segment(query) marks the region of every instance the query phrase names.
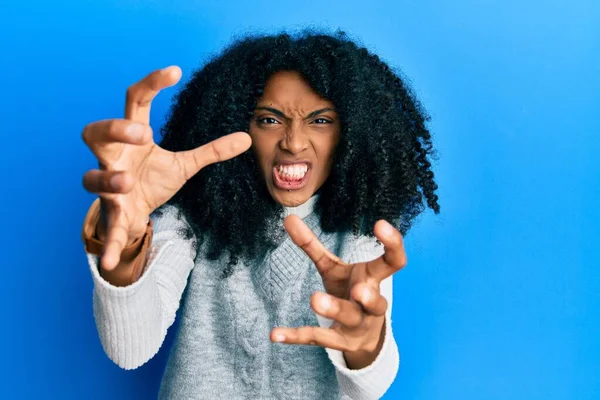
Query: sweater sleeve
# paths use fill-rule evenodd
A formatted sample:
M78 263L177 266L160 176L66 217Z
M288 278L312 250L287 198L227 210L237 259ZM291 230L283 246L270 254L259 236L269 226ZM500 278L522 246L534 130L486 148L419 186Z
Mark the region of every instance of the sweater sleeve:
M93 298L93 312L101 343L108 357L123 369L133 369L142 365L154 356L162 345L168 329L174 322L177 309L189 275L194 266L196 251L193 238L185 238L182 232L187 226L183 218L177 216L177 210L173 205L162 206L160 214L155 212L152 216L154 227L154 233L147 254L146 268L141 277L131 285L123 287L113 286L101 277L98 270L99 256L86 252L94 285Z
M397 374L399 367L399 351L393 335L391 315L393 295L392 288L393 275L381 281L380 292L388 302L388 306L385 316L385 333L383 345L376 359L369 366L356 370L348 369L342 351L326 348L327 353L336 370L336 375L342 392L354 400L371 400L381 398L392 384ZM370 261L382 255L384 251L383 246L376 243L375 238L362 237L355 243L356 247L348 262L352 263ZM331 326L332 320L321 316L315 313L320 326L325 327Z

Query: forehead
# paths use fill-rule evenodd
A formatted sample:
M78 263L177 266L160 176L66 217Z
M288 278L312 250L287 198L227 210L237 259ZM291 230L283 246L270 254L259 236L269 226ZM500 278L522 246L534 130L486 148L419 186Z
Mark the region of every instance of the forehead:
M326 107L332 107L333 105L330 101L318 95L299 73L294 71L281 71L274 74L267 80L264 92L260 102L261 106L265 103L273 105L279 105L283 107L308 107L308 108L321 106Z

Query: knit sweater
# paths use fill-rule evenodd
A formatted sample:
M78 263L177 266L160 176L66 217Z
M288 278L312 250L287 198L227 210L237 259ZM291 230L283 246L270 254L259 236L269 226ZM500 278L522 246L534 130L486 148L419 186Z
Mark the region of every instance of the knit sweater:
M101 277L98 270L99 256L87 253L90 268L94 283L93 308L97 328L102 345L109 358L124 369L137 368L154 356L162 345L168 329L179 314L178 330L164 373L159 395L161 399L379 399L395 379L399 365L399 356L391 325L392 277L384 279L380 289L388 304L385 335L382 348L376 359L369 366L356 370L348 369L341 351L317 346L271 343L269 335L273 327L330 326L332 321L316 314L310 306L310 296L316 291L324 291L322 280L313 262L288 237L264 258L251 265L238 265L231 276L225 279L219 277L224 261L210 261L198 254L193 242L194 238L186 239L182 233L187 224L173 205L161 206L162 213L152 213L154 232L147 256L146 269L138 281L126 287L113 286ZM317 215L313 212L314 197L300 207L285 208L285 214L295 214L301 217L326 247L341 258L351 263L375 259L383 253L383 248L372 238L345 233L325 233L320 228Z

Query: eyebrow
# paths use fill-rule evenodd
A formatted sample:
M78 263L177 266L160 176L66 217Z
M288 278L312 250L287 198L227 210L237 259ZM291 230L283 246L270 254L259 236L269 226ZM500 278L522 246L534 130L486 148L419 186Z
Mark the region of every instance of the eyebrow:
M274 114L286 119L290 120L293 118L291 118L286 115L281 111L274 108L261 106L262 107L256 107L255 111L256 110L265 110L273 113ZM304 119L309 119L314 117L320 114L324 113L328 111L334 111L335 113L335 109L328 107L326 108L320 109L313 111L307 115Z

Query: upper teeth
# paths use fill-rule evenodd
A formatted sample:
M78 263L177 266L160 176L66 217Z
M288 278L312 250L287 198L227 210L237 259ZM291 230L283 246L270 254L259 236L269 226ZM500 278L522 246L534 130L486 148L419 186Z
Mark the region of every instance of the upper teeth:
M296 164L292 165L279 165L278 170L280 173L294 177L303 177L306 173L308 169L308 165L306 164Z

